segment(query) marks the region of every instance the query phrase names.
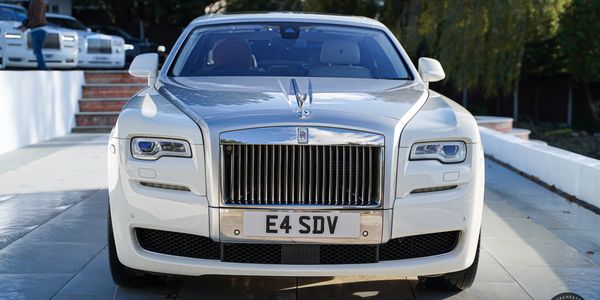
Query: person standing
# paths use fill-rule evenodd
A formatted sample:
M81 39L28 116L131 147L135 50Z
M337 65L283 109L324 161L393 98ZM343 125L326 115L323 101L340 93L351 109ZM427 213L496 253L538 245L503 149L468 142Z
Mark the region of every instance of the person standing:
M43 27L47 24L46 16L47 6L44 0L31 0L29 4L27 17L20 28L24 32L27 28L31 29L31 41L33 52L36 57L38 70L47 70L42 50L47 34Z

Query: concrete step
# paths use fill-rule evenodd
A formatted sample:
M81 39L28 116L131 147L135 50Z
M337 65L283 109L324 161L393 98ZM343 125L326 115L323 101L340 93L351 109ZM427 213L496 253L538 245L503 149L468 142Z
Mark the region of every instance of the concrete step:
M79 110L82 112L120 112L125 104L129 98L84 98L79 101Z
M72 133L108 133L112 130L113 126L78 126L72 129Z
M476 121L479 126L505 133L511 133L513 126L513 119L508 117L486 116L475 116Z
M145 78L135 77L130 75L127 71L85 71L85 82L89 84L93 84L110 83L124 83L145 84L148 80Z
M119 114L118 112L81 112L76 114L76 127L87 126L111 126L111 127L115 125Z
M513 128L509 133L514 136L524 140L529 140L529 136L531 133L531 131L527 129L517 128Z
M85 84L82 88L82 94L83 98L127 98L131 97L141 90L147 85L144 84Z

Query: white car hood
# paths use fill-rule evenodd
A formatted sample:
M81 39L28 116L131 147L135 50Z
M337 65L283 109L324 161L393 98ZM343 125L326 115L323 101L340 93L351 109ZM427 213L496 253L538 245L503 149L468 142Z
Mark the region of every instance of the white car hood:
M159 85L162 94L183 104L187 111L208 123L222 119L257 117L267 118L278 115L277 122L294 122L299 118L296 114L298 106L294 96L290 92L290 77L229 77L211 77L163 78ZM311 113L310 118L317 119L322 116L343 118L347 121L353 118L385 118L387 123L395 123L411 111L415 112L414 106L427 96L422 84L416 81L339 78L316 78L296 77L301 94L307 92L309 79L312 85L313 97L312 104L306 104Z

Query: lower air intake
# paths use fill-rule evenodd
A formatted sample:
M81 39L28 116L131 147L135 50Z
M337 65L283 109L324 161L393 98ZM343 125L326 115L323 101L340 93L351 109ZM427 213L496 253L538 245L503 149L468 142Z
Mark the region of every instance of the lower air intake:
M224 262L266 264L320 265L376 263L380 261L398 260L431 256L444 254L453 251L459 241L460 231L455 231L418 235L394 239L384 244L378 245L324 245L302 244L266 244L244 243L218 243L209 238L188 234L148 229L137 228L136 233L139 245L145 250L158 253L192 258L211 259L220 260Z

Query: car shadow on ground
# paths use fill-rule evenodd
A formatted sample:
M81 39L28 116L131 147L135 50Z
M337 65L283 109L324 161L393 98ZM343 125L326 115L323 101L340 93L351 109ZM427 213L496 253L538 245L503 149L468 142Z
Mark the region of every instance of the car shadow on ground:
M148 288L118 288L116 298L128 298L128 296L159 293L171 299L285 299L416 299L418 294L419 299L443 299L455 296L458 292L437 291L421 286L416 279L409 279L398 277L383 276L378 279L371 277L352 276L348 277L270 277L248 276L220 276L209 275L196 277L169 277L165 283Z

